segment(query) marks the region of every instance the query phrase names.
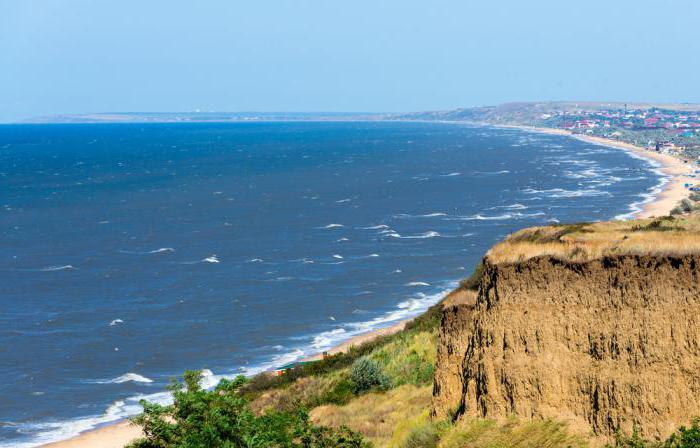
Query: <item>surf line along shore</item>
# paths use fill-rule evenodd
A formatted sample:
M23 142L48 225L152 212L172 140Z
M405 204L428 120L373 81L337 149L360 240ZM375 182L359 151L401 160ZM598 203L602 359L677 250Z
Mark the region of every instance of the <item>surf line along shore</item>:
M507 129L514 129L552 135L559 135L571 137L587 142L603 146L624 150L637 156L651 161L659 166L658 171L668 180L663 185L660 191L650 200L642 204L641 210L632 215L636 218L645 218L668 215L681 201L689 196L690 192L685 186L686 183L695 183L696 179L689 176L694 173L694 166L690 161L686 162L678 157L653 151L628 143L606 138L574 133L570 131L562 129L514 125L500 125L495 127Z
M67 440L41 445L41 448L120 448L143 435L140 428L127 421L120 421L92 430L83 433ZM404 329L405 325L413 319L406 319L387 327L381 328L355 336L324 352L329 355L346 352L353 346L360 345L380 337L394 334ZM323 354L319 353L303 359L302 361L312 361L322 359Z
M568 136L592 143L624 150L646 159L651 160L660 166L658 171L668 180L660 191L636 213L635 217L641 218L667 215L680 201L688 196L689 192L683 185L694 180L688 176L693 173L693 166L676 157L665 154L656 153L634 145L609 139L584 135L575 134L569 131L559 129L522 126L496 126L500 128L513 129L555 135ZM133 425L128 421L121 421L116 423L109 424L100 428L88 431L67 440L42 445L41 448L121 448L128 443L142 435L140 428ZM355 336L328 350L326 354L333 354L347 351L352 346L361 344L382 336L388 335L401 331L410 319L389 326ZM324 356L320 353L303 359L302 361L311 361L320 359Z

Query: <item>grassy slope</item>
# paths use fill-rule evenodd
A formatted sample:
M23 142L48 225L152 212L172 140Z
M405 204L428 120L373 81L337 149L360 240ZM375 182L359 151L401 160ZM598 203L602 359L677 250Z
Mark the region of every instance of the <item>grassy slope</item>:
M402 332L375 340L315 364L305 365L280 378L262 376L255 378L245 392L252 401L252 408L259 413L266 409L291 410L299 405L308 408L314 423L327 426L346 426L361 433L377 447L426 447L435 446L458 447L494 448L511 446L524 447L584 447L587 442L568 433L564 425L546 421L512 421L499 423L488 420L467 420L456 426L449 422L432 422L428 417L432 388L441 305L436 305L409 325ZM388 392L374 391L357 396L353 393L350 378L350 369L353 362L364 356L374 359L390 379L393 387ZM473 281L464 281L461 288L476 287Z

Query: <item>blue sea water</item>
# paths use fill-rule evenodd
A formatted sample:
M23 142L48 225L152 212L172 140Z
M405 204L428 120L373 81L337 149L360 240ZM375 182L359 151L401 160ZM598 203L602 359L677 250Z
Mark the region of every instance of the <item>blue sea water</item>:
M663 180L653 166L622 151L563 137L499 129L435 123L366 122L281 122L275 123L30 125L0 125L0 446L30 446L67 437L138 412L138 399L168 400L163 390L169 379L188 369L206 369L210 385L223 376L254 373L326 349L349 337L420 313L469 273L491 244L521 227L557 222L602 220L627 216L652 196Z

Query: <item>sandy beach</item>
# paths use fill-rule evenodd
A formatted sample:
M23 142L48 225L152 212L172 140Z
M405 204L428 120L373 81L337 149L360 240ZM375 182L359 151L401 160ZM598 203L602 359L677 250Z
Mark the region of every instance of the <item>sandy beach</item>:
M694 181L687 175L692 174L694 167L673 156L654 152L626 143L603 138L574 134L566 130L517 126L498 126L505 128L512 128L548 134L569 136L593 143L621 149L631 152L637 155L657 162L660 166L659 171L669 179L653 200L643 205L643 209L635 215L640 218L666 215L689 193L684 183ZM68 440L42 445L46 448L120 448L141 435L141 429L125 421L87 432ZM327 351L328 355L347 351L352 347L382 336L393 334L402 330L410 320L404 320L393 325L356 336ZM323 355L319 353L305 358L305 361L320 359Z
M63 441L42 445L42 448L122 448L127 444L142 435L141 429L127 421L124 421L94 430L86 432L76 437Z
M635 218L644 218L668 215L673 208L682 200L688 197L689 191L683 184L688 183L695 183L697 180L688 176L694 172L694 167L690 162L686 163L681 159L671 155L659 153L627 143L605 138L578 134L562 129L532 127L528 126L504 126L497 127L516 129L548 134L570 136L583 141L620 149L630 152L636 155L656 162L659 166L659 171L669 180L663 186L661 190L653 199L642 206L642 210L635 214Z

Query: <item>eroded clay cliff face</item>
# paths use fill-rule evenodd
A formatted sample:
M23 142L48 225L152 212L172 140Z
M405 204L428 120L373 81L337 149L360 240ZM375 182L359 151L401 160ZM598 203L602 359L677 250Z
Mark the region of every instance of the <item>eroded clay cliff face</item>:
M530 418L552 418L569 421L577 427L608 438L618 430L630 432L635 425L645 437L664 437L700 412L700 256L669 257L655 256L615 256L581 263L565 262L549 257L539 257L515 264L492 264L486 259L479 292L475 304L466 300L446 304L443 314L434 391L433 412L437 417L473 416L495 418L515 415Z

